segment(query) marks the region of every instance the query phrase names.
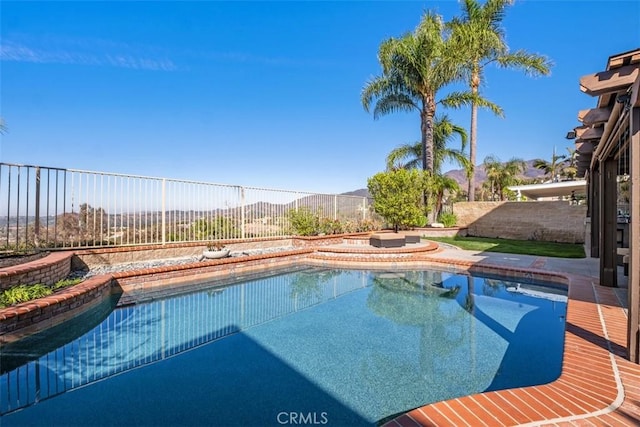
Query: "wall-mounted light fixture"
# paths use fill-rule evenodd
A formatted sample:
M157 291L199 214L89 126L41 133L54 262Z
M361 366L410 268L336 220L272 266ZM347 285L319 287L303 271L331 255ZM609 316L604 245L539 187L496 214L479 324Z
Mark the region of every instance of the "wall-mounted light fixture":
M625 104L630 101L631 97L631 94L628 92L623 94L618 94L616 98L616 102L618 103Z
M568 139L574 139L578 136L577 135L575 130L568 131L565 138Z

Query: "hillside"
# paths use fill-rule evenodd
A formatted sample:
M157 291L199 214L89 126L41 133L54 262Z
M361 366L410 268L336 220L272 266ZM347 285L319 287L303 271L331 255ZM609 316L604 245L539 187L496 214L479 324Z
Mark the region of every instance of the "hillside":
M531 179L542 178L544 174L543 170L538 169L533 166L534 160L528 160L525 162L527 166L524 173L519 176L530 180ZM451 170L445 173L445 175L457 181L461 188L466 191L468 185L466 175L463 169L459 169L455 170ZM486 173L483 166L481 164L477 166L475 173L476 185L479 188L486 179ZM370 197L368 190L365 188L341 194L348 195Z
M542 170L538 169L533 166L534 160L527 160L526 163L527 167L522 175L518 176L528 179L540 178L544 176L544 172ZM466 175L463 169L459 169L446 172L445 175L452 178L458 182L463 189L466 189L467 185L467 180ZM476 168L475 174L476 186L480 187L487 177L484 167L480 163Z

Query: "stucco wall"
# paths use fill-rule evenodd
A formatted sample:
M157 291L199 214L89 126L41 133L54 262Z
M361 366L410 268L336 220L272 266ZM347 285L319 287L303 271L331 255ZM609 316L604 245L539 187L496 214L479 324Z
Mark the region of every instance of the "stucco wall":
M565 201L530 201L528 202L462 202L454 204L454 212L458 219L458 226L468 228L468 235L482 237L495 237L511 239L534 240L573 243L584 243L585 233L586 205L573 205Z

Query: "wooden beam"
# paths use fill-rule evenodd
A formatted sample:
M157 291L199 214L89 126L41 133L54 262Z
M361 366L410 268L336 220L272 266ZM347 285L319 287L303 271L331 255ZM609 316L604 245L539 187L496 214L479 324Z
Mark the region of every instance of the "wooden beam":
M594 108L590 109L580 110L578 114L578 120L582 122L585 125L592 125L605 122L608 120L611 113L611 108Z
M601 127L590 127L584 130L578 137L582 140L599 140L602 136L604 131L604 127L600 126Z
M588 201L589 205L588 209L591 214L591 251L590 256L593 258L599 258L600 254L600 214L600 170L597 166L590 171L589 192Z
M610 150L612 147L612 141L610 141L611 134L619 127L619 118L623 109L622 104L618 103L615 103L609 120L603 127L604 130L602 136L596 146L592 158L592 169L594 164L607 158L611 155Z
M628 324L627 349L629 360L636 363L640 363L640 107L635 107L631 109L630 120L630 145L629 149L631 186L630 193L630 224L629 255L628 308Z
M617 240L616 240L617 228L617 160L611 156L600 162L600 192L599 196L600 228L600 285L611 287L617 287Z
M580 154L589 154L593 152L594 148L594 143L590 141L587 141L579 140L575 142L576 151Z
M584 76L580 78L580 87L581 91L591 96L598 96L627 89L630 85L634 83L640 72L639 70L640 64L631 64L625 66Z
M640 78L638 78L634 83L631 88L630 91L630 101L629 105L632 107L640 107Z
M609 67L610 69L619 67L623 65L624 61L624 57L616 57L618 58L611 59L609 62Z
M634 49L632 50L613 55L609 57L607 62L608 64L607 69L611 69L621 65L625 63L633 62L633 58L640 55L640 49Z

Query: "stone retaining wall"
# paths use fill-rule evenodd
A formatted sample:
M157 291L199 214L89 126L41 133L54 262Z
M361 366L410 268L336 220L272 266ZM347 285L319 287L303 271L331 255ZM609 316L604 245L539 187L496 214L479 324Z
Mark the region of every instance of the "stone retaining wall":
M101 266L152 260L186 257L196 257L202 255L202 251L208 246L202 243L186 243L180 244L153 245L130 247L103 248L76 250L73 260L73 269L88 269ZM257 249L264 249L287 246L293 246L292 239L273 238L275 239L247 239L240 242L232 240L218 241L233 251L241 251Z
M587 206L581 205L573 205L565 201L531 201L527 202L462 202L454 204L453 210L458 219L459 226L468 228L468 236L484 237L571 243L584 243L585 237L585 223Z

